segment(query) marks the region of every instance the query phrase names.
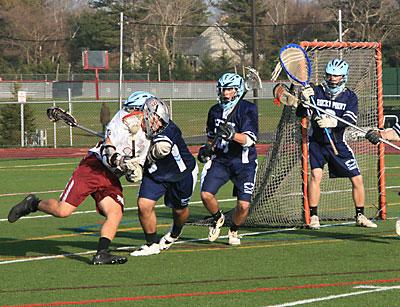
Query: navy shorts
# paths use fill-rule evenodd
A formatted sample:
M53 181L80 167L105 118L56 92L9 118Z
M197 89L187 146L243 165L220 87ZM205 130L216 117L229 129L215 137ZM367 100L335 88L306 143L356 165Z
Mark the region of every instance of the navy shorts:
M160 199L164 194L164 204L170 208L181 209L187 207L194 190L197 181L198 169L197 164L195 169L181 180L177 182L161 182L153 180L152 178L147 176L143 176L139 191L139 197L150 199L156 201Z
M325 164L328 164L330 178L351 178L360 175L360 171L357 162L353 153L351 149L347 144L343 143L339 143L335 144L338 151L340 155L335 155L330 145L331 144L323 144L315 142L309 142L309 154L311 169L319 168L323 169Z
M254 183L257 170L257 161L253 161L248 163L237 163L236 165L232 163L222 163L214 159L207 162L204 166L201 177L201 192L208 192L214 195L217 194L220 187L230 180L234 183L234 196L241 200L250 202L254 189Z

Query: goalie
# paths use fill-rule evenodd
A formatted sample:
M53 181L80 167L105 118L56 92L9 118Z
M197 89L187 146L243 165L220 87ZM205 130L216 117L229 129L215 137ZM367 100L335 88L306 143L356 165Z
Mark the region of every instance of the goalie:
M358 99L355 93L345 86L348 78L349 65L344 60L338 59L333 59L326 64L324 80L321 85L314 86L307 86L301 90L301 95L302 103L300 103L296 111L297 116L310 116L311 126L309 133L309 157L311 169L311 179L308 188L308 195L311 220L309 226L312 229L319 229L320 225L317 210L320 198L320 186L323 174L323 168L327 163L329 170L329 176L332 178L349 178L352 184L352 194L355 207L355 219L358 226L373 228L378 226L364 216L364 205L365 199L363 179L355 157L352 150L345 141L345 132L347 125L328 115L324 114L320 115L315 113L312 105L314 100L317 106L323 109L328 113L344 119L353 124L357 123L358 103Z
M124 202L121 183L118 178L124 175L131 181L139 181L142 176L142 166L145 160L149 143L146 139L141 128L142 113L141 109L146 99L154 96L146 92L135 92L124 102L123 109L116 113L112 120L107 126L105 139L95 147L89 150L88 155L83 159L75 170L61 195L59 200L55 199L41 200L34 194L28 195L23 201L11 208L8 217L8 222L13 223L22 217L38 210L56 217L62 218L69 217L85 199L89 194L94 198L97 211L106 218L101 228L97 251L92 260L91 264L124 264L128 258L110 254L108 248L114 238L123 215ZM137 142L133 142L139 134L143 134Z

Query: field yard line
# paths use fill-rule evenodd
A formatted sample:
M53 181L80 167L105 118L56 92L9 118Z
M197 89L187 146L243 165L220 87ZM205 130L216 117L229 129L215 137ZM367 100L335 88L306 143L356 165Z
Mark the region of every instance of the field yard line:
M46 214L45 215L29 216L22 217L19 219L30 219L45 218L49 218L53 216ZM97 213L97 211L95 210L90 210L88 211L80 211L72 213L72 215L84 214L93 213ZM219 200L219 202L228 202L236 200L236 198L229 198L231 199L227 199ZM194 202L189 202L189 205L197 204L201 204L203 202L201 201L192 201ZM125 208L124 210L126 211L137 210L137 207L133 207L129 208ZM155 208L161 208L165 207L165 205L156 205ZM0 219L0 222L4 222L9 220L5 218L1 218L3 219Z
M300 305L318 302L320 301L324 301L336 299L346 297L364 294L375 292L385 291L392 290L400 289L400 286L394 286L390 287L375 287L374 289L361 291L345 293L336 295L328 295L330 296L316 298L297 301L291 302L275 305L269 305L265 307L283 307ZM356 288L362 288L360 287L353 287Z
M350 285L380 283L388 283L400 281L399 277L394 279L380 280L370 280L358 281L344 282L325 284L307 284L294 286L261 288L239 289L233 289L217 291L194 292L184 293L175 293L160 295L142 295L130 297L121 297L75 301L57 301L46 303L33 303L21 305L10 305L0 306L1 307L38 307L51 306L74 305L83 305L99 303L111 303L131 301L144 301L149 300L172 299L188 297L212 296L231 295L242 293L258 293L263 292L288 291L302 289L310 289L332 287L340 287ZM383 287L379 288L380 291L390 290L395 287L400 287L400 286L396 286L392 287ZM362 292L376 292L378 289L374 290L366 291L359 291Z

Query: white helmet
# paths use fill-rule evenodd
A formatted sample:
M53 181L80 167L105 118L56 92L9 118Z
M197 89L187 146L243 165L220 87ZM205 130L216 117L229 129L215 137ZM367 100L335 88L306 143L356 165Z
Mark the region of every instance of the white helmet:
M123 108L128 112L134 109L141 110L143 109L143 106L147 98L154 97L154 95L153 94L143 91L136 91L131 94L125 102L124 101Z
M232 107L237 104L237 103L243 95L245 91L245 87L243 78L237 74L231 73L224 73L219 79L217 83L217 93L218 101L224 109L228 109ZM226 88L235 88L236 92L235 96L230 100L225 100L222 90Z
M143 108L144 121L145 125L146 135L149 138L153 138L164 130L168 126L170 118L169 117L169 111L167 106L164 102L159 99L155 97L149 97L145 102Z
M327 63L325 70L325 79L322 83L325 91L326 92L331 95L336 95L342 92L348 79L349 65L343 60L335 58ZM337 84L330 81L328 77L330 75L334 75L338 76L341 75L342 77L341 81Z

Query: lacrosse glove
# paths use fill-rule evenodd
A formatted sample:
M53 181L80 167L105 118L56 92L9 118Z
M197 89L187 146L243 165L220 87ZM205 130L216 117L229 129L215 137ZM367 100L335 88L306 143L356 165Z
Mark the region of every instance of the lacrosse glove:
M197 158L199 162L204 163L206 163L211 157L214 153L211 144L206 144L202 145L199 150Z
M375 145L379 143L380 142L380 138L379 134L375 131L371 129L372 130L370 130L365 134L365 138L373 144Z
M303 102L302 105L305 108L309 108L309 104L311 103L311 96L314 96L315 94L314 89L309 85L305 86L301 92L301 101ZM307 103L304 103L305 102Z
M226 141L229 141L233 139L234 135L236 132L233 126L230 125L226 123L224 123L219 126L217 131L217 135Z
M320 128L335 128L337 125L337 119L334 118L325 114L323 114L320 116L315 117L315 120Z

